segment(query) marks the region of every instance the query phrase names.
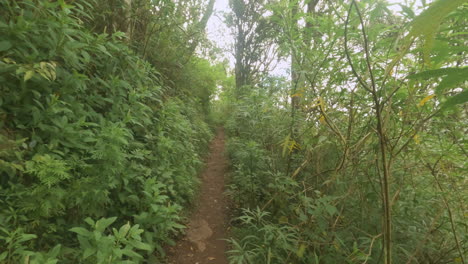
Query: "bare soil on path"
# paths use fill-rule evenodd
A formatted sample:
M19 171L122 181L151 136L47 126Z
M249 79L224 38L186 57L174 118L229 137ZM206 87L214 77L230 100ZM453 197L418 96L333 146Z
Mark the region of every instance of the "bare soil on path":
M227 242L225 241L227 230L228 202L224 194L225 181L224 177L227 170L227 160L224 154L224 129L218 129L217 135L210 145L210 154L205 168L201 175L201 185L197 205L190 219L185 236L173 247L169 251L169 264L229 264L225 252L227 248Z

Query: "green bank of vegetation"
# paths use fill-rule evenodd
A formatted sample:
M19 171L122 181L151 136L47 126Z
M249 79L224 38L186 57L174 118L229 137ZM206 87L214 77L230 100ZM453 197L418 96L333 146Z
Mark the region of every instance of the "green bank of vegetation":
M466 169L467 153L467 69L466 1L436 1L429 5L424 1L401 1L399 5L390 5L384 1L324 1L320 0L266 1L233 0L228 21L236 35L236 86L223 92L219 106L228 116L225 125L229 134L228 150L232 163L232 180L230 191L237 208L230 260L235 263L465 263L468 250L467 187ZM275 78L265 73L269 66L271 54L290 59L290 79ZM416 3L424 4L419 10Z
M171 243L174 235L181 230L181 215L183 208L190 203L196 189L197 181L196 174L212 134L207 122L210 97L224 71L221 66L212 66L207 60L197 57L194 52L197 45L204 45L202 10L194 10L192 4L181 6L168 1L45 1L0 1L0 259L1 263L142 263L144 259L161 258L164 254L163 246Z
M222 124L228 133L227 149L231 164L229 192L234 206L229 256L231 263L388 263L466 263L468 249L466 151L467 93L466 20L468 8L465 0L407 1L392 5L384 1L277 0L273 1L231 0L224 20L233 33L234 70L226 77L227 64L215 64L222 52L206 39L205 32L215 1L125 0L74 0L68 1L22 0L0 2L0 263L164 263L165 248L183 228L183 216L194 197L198 181L196 176L212 133L212 124ZM289 64L289 76L278 77L271 72L277 61Z

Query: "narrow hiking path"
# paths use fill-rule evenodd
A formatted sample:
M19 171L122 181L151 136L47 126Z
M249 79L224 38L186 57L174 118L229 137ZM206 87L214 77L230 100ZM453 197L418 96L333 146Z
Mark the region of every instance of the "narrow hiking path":
M224 147L225 143L224 130L220 128L210 146L210 154L205 168L201 176L201 185L197 205L191 217L185 236L173 247L169 250L169 264L228 264L225 252L227 248L227 244L225 240L227 227L227 211L228 203L223 193L225 183L224 176L227 170L227 160L224 154Z

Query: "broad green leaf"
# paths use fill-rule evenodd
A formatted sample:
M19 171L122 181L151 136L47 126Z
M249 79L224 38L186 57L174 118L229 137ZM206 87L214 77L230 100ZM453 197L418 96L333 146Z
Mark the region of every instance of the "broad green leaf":
M122 255L123 254L129 257L138 258L140 259L143 258L142 256L131 249L130 246L125 247L122 251Z
M468 66L463 68L444 68L426 71L411 75L406 77L411 80L414 79L429 79L433 78L442 77L442 79L436 87L435 91L437 95L442 95L446 91L450 89L456 88L461 84L462 84L468 80Z
M96 252L97 250L98 249L89 247L85 249L83 253L83 259L85 259L92 255L94 255Z
M126 223L128 224L123 225L119 230L119 234L121 237L125 237L130 229L130 227L131 227L129 222Z
M463 67L465 68L443 68L431 70L424 71L419 73L413 74L407 76L408 79L427 79L446 76L449 75L455 75L468 74L468 67Z
M401 60L408 51L415 38L422 37L423 41L423 54L425 62L429 62L429 53L433 46L435 36L439 29L440 25L445 17L461 5L468 2L468 0L436 0L430 7L425 10L411 22L411 29L407 36L404 38L401 50L393 59L386 68L386 74L391 73L396 64Z
M112 217L110 218L103 218L97 221L95 227L96 230L100 232L104 232L104 230L114 222L116 221L117 217Z
M103 242L99 240L103 237L103 235L102 231L100 231L96 230L92 232L93 235L95 240L101 242Z
M0 52L8 50L12 47L12 45L9 41L5 40L4 41L0 41Z
M468 2L467 0L437 0L427 9L423 11L420 15L413 20L411 24L411 29L408 36L415 37L422 36L424 41L423 48L424 57L427 62L429 59L429 53L434 43L435 35L438 31L443 19L451 12L464 3Z
M71 228L70 231L86 237L87 236L91 233L90 232L84 228L80 227L73 227L75 228Z
M56 257L59 255L61 249L61 245L59 244L53 248L49 253L50 256L55 258Z
M151 251L151 249L152 249L150 245L137 240L132 240L134 241L129 241L129 244L133 246L138 249L149 251Z
M445 110L452 108L457 105L460 104L466 103L468 100L468 89L463 90L463 91L456 95L449 97L446 102L442 105L442 109Z
M90 225L94 227L95 223L94 220L89 217L86 217L84 221Z
M0 254L0 261L3 260L5 260L8 254L8 252L6 251Z
M335 206L329 204L325 204L325 209L327 210L328 214L332 216L336 214L337 212L338 214L338 212Z
M8 58L3 58L3 61L8 64L16 64L16 61L12 60L14 59Z
M468 80L468 68L465 68L464 72L460 72L456 74L446 75L448 76L444 77L435 89L436 93L437 94L441 95L445 91L450 90L448 89L458 88L458 86L462 84Z
M36 238L38 237L34 234L21 234L20 238L16 241L21 242L25 242Z

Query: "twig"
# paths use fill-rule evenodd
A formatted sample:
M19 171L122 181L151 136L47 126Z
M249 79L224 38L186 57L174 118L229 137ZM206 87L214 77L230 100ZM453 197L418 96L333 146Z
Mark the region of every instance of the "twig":
M371 91L368 86L362 79L359 75L356 70L349 54L348 41L348 27L350 15L353 5L354 4L351 4L349 9L345 23L344 41L345 51L346 56L349 64L353 73L357 79L358 81L366 91L371 92Z
M373 245L376 239L380 237L381 235L382 237L382 233L380 234L372 237L371 245L370 243L368 254L366 254L366 258L364 262L361 264L365 264L367 263L370 256L372 252Z

